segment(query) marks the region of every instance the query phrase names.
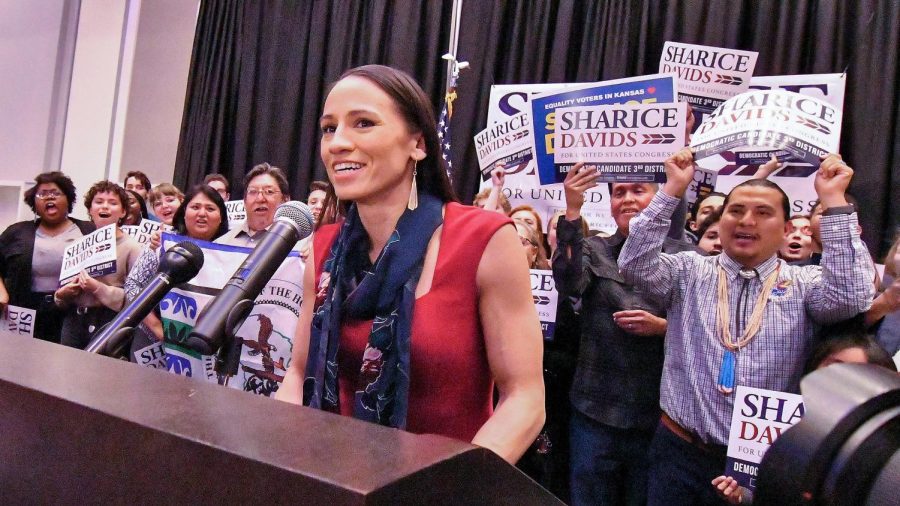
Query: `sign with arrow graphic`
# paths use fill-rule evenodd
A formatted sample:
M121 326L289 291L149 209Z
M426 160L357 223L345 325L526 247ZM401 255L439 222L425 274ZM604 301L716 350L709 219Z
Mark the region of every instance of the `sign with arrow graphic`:
M665 182L664 160L685 145L686 104L680 103L652 103L648 104L622 104L559 108L557 113L554 143L556 147L554 162L558 169L556 176L558 181L564 180L571 165L580 161L594 165L602 175L599 182Z

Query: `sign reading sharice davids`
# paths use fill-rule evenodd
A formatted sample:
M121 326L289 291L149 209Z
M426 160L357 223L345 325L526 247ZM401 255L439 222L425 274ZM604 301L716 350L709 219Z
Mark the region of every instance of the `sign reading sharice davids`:
M0 330L12 334L29 337L33 337L36 315L36 311L32 309L11 305L7 305L6 310L2 315L2 319L0 319Z
M137 225L125 225L120 227L124 232L136 240L139 244L144 245L149 244L152 234L157 231L161 230L163 224L159 222L155 222L151 220L144 219Z
M81 238L65 248L63 255L60 276L60 285L65 284L72 280L84 269L90 277L98 277L116 272L116 224L109 224Z
M530 275L533 298L542 329L543 336L546 341L552 341L554 336L558 297L551 269L547 270L531 269Z
M503 192L512 206L531 205L541 217L545 233L554 214L566 209L563 184L541 185L531 149L532 138L529 134L528 138L530 159L516 163L512 160L503 164L506 174ZM585 85L581 83L557 83L548 84L495 85L491 87L488 114L488 125L496 125L504 122L516 115L525 112L530 121L530 97L553 90L569 89ZM585 191L585 203L582 209L582 216L587 222L590 228L612 234L616 229L616 224L611 215L607 185L601 185ZM483 179L480 186L481 191L493 185L489 179Z
M541 184L557 183L557 174L566 172L576 162L567 162L568 167L557 168L554 159L555 151L556 109L568 107L630 103L675 103L675 75L652 75L586 84L582 86L561 91L552 91L536 95L530 99L533 127L533 150Z
M821 155L838 150L842 113L838 108L815 98L779 90L764 90L747 92L729 99L704 120L693 136L691 146L695 151L695 159L701 159L743 146L761 146L788 151L798 160L818 166Z
M673 73L677 75L679 100L689 102L699 113L710 113L724 101L747 90L750 84L758 54L753 52L673 42L665 42L658 71L665 73Z
M556 176L558 182L565 179L571 163L581 161L593 164L601 174L600 182L665 182L665 174L663 163L670 155L685 145L686 105L682 103L662 104L623 104L562 108L556 110L555 151L554 160L559 171Z
M738 385L736 389L736 394L728 444L725 475L735 478L741 486L754 491L760 463L765 453L776 439L786 430L798 422L804 415L804 405L801 395L747 387Z
M476 150L483 179L490 179L490 173L498 162L505 166L516 167L523 165L532 159L532 150L530 132L530 115L526 113L519 113L500 122L489 126L474 137Z
M239 225L240 222L246 220L246 214L244 200L225 201L228 220L229 224L229 228L233 228Z

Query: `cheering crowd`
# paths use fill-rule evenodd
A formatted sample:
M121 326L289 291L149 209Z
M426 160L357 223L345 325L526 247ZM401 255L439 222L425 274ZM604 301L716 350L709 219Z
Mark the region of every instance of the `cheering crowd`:
M846 192L854 172L836 153L824 157L814 181L819 200L808 215L791 214L786 193L766 177L778 163L774 160L726 195L715 192L699 197L687 212L680 211L695 167L691 149L677 150L665 163L666 183L610 183L610 209L617 228L611 236L591 230L581 214L585 192L599 184L596 169L579 163L564 180L565 210L545 218L528 206L512 207L504 195L502 166L492 173L491 187L475 196L473 207L457 204L446 177L430 103L410 76L386 67L368 66L348 71L331 89L321 120L323 158L330 182L313 181L305 196L317 224L312 240L296 245L306 263L303 298L291 364L276 398L420 433L439 433L487 447L521 468L562 499L573 504L749 504L752 495L723 473L736 385L797 393L802 374L834 362L869 362L897 371L890 357L900 350L900 237L889 250L882 278L860 237L856 204ZM25 198L37 219L13 224L0 237L0 311L10 304L37 311L34 337L80 349L137 296L160 266L160 235L142 247L118 227L153 220L188 238L253 249L273 221L276 207L301 193L290 189L284 171L264 162L250 169L243 182L246 219L229 227L225 202L231 198L229 179L216 173L184 192L168 182L154 186L142 172L128 172L123 185L108 181L96 182L82 197L90 222L70 217L79 200L71 179L58 171L39 174ZM83 274L59 287L63 249L88 232L116 224L116 272L96 278ZM528 284L528 268L551 270L559 295L555 335L543 343ZM131 351L165 339L159 316L151 312L136 332Z

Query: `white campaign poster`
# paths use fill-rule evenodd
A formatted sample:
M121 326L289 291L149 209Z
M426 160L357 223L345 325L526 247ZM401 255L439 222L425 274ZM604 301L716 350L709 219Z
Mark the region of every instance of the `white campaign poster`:
M497 163L512 168L526 165L533 157L529 130L530 126L530 116L526 111L510 117L500 122L490 125L474 137L475 145L483 180L489 180L491 172Z
M685 129L686 107L685 103L633 104L619 104L561 108L556 110L556 119L554 164L567 171L570 163L581 161L594 165L602 175L600 182L665 182L665 172L663 162L675 151L685 145Z
M690 103L701 115L711 112L728 99L747 90L756 64L758 52L746 51L666 41L664 46L659 66L659 73L675 73L677 76L679 100Z
M692 137L691 145L698 160L740 147L766 147L790 152L793 158L817 166L821 155L838 150L842 112L830 104L815 98L779 90L755 90L733 97L725 102L704 120Z
M757 170L759 161L769 158L770 150L761 150L754 148L738 148L731 152L727 152L697 161L700 169L695 172L694 182L687 191L689 202L693 203L697 195L704 195L713 190L726 193L736 185L750 178ZM810 75L754 76L751 81L750 90L761 90L778 89L820 99L842 110L845 91L846 79L845 74L808 74ZM817 198L813 186L814 174L818 166L796 161L788 161L778 170L769 176L770 180L776 183L783 188L791 199L791 213L805 214L809 212L813 203ZM750 151L763 152L754 159L746 154Z
M116 224L110 224L95 231L74 242L65 248L63 255L60 276L60 285L66 284L73 279L84 269L90 277L98 277L116 272Z
M244 200L235 200L225 202L228 218L229 228L234 228L238 222L246 220L246 214Z
M532 159L523 164L506 166L504 194L509 200L513 207L520 205L530 205L540 214L545 231L555 211L565 211L565 199L562 183L541 186L534 160ZM492 86L489 100L488 125L492 125L523 112L531 113L528 103L530 96L548 91L576 87L583 83L557 83L549 84L497 85ZM611 234L617 229L610 210L607 185L601 185L585 193L585 204L582 210L582 215L591 229ZM482 179L481 189L490 188L491 181Z
M755 488L760 463L765 453L776 439L786 430L798 422L804 415L804 403L801 395L754 388L739 385L736 389L734 407L728 443L725 475L735 478L742 486L751 490Z
M36 316L36 311L32 309L11 305L7 305L6 312L0 320L0 329L11 334L29 337L33 337L34 328Z
M129 225L121 226L122 231L130 236L143 246L149 244L150 239L154 232L161 231L163 224L151 220L143 219L138 225L130 226Z
M554 336L558 297L551 270L530 269L530 275L533 298L538 316L541 323L542 331L544 339L548 341L552 341Z
M134 358L137 364L144 367L160 369L167 369L165 349L162 342L155 342L134 352Z

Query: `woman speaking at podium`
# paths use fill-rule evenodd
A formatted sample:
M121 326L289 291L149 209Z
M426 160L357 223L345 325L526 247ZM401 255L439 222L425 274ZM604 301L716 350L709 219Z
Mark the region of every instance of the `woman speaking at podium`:
M370 65L348 70L330 89L321 119L321 155L336 198L346 209L344 221L318 228L305 273L304 296L291 365L276 398L299 404L314 407L417 433L441 434L489 448L511 463L516 461L534 440L544 421L544 396L541 369L541 333L531 296L527 263L516 231L508 217L455 203L441 154L432 106L418 84L407 74L389 67ZM495 383L500 397L494 408L492 394Z

